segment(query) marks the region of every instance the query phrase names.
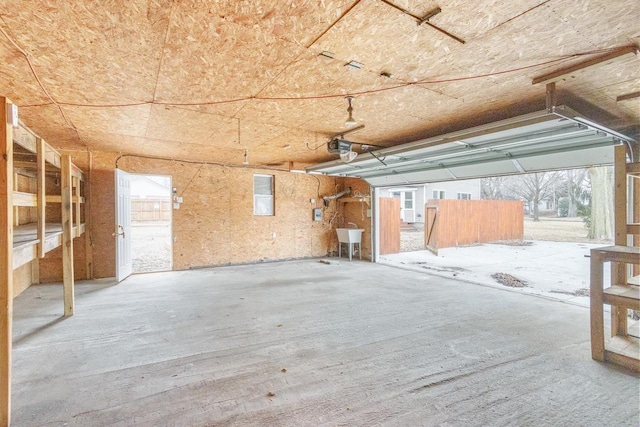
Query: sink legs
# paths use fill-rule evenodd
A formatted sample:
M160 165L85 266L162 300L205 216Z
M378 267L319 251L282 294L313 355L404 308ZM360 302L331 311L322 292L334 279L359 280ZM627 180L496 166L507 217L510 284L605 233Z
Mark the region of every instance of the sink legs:
M358 244L358 251L360 261L362 258L361 247L361 243L345 243L339 242L339 253L338 255L340 259L342 257L341 252L342 244L344 244L348 245L348 251L349 261L352 261L352 258L354 249L354 245Z

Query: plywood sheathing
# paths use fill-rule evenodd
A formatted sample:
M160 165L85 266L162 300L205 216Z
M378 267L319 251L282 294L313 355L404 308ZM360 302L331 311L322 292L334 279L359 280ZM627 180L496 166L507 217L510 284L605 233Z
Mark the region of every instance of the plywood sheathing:
M323 213L323 222L312 222L312 208L323 206L321 196L334 194L345 187L344 179L275 171L266 169L236 168L129 157L123 157L118 162L119 167L129 172L170 175L178 195L184 199L179 210L173 210L173 268L177 270L207 266L307 257L318 257L337 250L331 218L345 215L334 201ZM113 181L114 166L119 154L98 152L94 155L91 184L92 204L92 237L94 253L102 255L94 258L94 277L111 277L115 271L113 230L115 218L113 203L114 196ZM272 174L275 178L275 217L257 217L253 215L253 196L252 189L254 173ZM351 180L350 185L364 192L368 192L368 185L360 180ZM359 225L370 230L366 222L358 221Z
M148 1L142 0L123 2L113 0L101 2L99 6L86 2L60 2L53 0L44 0L32 2L10 0L4 2L1 11L4 25L10 28L13 39L27 51L51 95L59 101L82 103L136 101L152 99L170 11L169 2Z
M74 3L62 5L52 1L29 2L13 0L0 4L1 26L27 53L43 85L60 105L37 106L49 101L32 74L22 53L0 34L0 92L13 96L21 107L21 117L55 148L103 150L181 158L223 157L240 164L246 147L254 160L266 164L324 161L333 158L325 150L307 151L305 142L340 131L346 116L345 95L423 81L422 85L369 94L359 94L354 103L356 119L368 125L355 136L357 141L389 145L434 135L445 129L458 129L539 105L535 100L544 99L544 89L529 84L535 75L584 59L578 58L479 79L450 81L544 63L569 54L640 43L640 33L635 18L640 11L637 2L580 1L571 3L536 0L464 2L457 0L439 2L400 0L395 4L419 17L438 6L443 10L429 21L467 41L464 45L379 0L320 2L263 1L244 3L228 0L212 3L188 1ZM638 123L640 115L633 103L610 101L638 82L629 78L637 69L621 66L618 73L589 70L571 83L557 88L609 111L610 122L603 124L624 127ZM353 59L365 64L361 71L348 71L343 65ZM317 56L323 49L334 53L336 59L324 60ZM299 100L284 99L328 95L336 98ZM391 79L378 76L382 71L391 73ZM123 106L95 108L106 103ZM607 81L607 88L592 83ZM241 138L236 137L239 117Z
M256 31L248 31L245 27L209 13L210 4L201 2L187 1L174 4L156 90L157 100L169 102L203 102L239 98L255 95L261 89L272 80L293 60L304 52L303 48L284 41L272 35Z

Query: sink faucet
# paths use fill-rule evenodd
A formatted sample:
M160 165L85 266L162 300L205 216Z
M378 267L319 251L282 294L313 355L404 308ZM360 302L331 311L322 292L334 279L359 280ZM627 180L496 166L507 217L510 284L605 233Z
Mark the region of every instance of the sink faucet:
M350 222L348 222L347 225L349 226L353 226L353 228L358 228L357 225L357 224Z

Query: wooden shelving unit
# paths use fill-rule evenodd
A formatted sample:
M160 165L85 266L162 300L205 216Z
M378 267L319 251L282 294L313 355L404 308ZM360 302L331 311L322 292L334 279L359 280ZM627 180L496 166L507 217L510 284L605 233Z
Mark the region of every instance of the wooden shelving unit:
M640 372L640 338L629 335L627 323L629 309L640 310L640 228L636 222L640 214L638 203L640 190L640 162L627 163L625 148L619 145L615 150L615 246L591 249L590 305L591 315L591 342L592 358L597 361L614 363ZM604 322L604 304L611 306L611 339L605 339ZM604 289L603 267L606 262L611 262L611 285Z
M40 281L39 262L49 252L58 247L62 247L62 258L64 309L64 316L73 316L74 305L73 239L85 233L84 185L86 181L83 172L71 162L70 156L62 155L21 123L15 127L7 121L13 103L4 97L0 98L0 181L0 277L0 420L9 420L11 387L12 314L14 297L25 288ZM17 271L23 272L30 263L29 283L15 283L14 278Z

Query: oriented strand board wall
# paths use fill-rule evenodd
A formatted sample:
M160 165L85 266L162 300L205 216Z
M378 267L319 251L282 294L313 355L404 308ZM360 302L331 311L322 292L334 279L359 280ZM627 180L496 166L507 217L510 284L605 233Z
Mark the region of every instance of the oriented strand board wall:
M431 200L428 206L437 206L437 242L433 245L437 248L443 248L501 240L521 240L523 236L524 215L523 210L523 203L518 201L479 200Z
M346 207L342 213L337 203L331 202L329 208L323 208L323 222L313 222L312 208L323 207L322 196L333 194L349 185L368 195L368 185L362 181L259 169L225 167L214 165L126 157L119 160L118 167L125 171L133 173L172 175L172 185L184 201L179 210L173 210L173 269L178 270L209 266L324 256L337 250L334 218L342 217L366 229L363 239L363 256L370 252L370 219L362 220L358 218L361 214L359 203ZM112 277L115 273L115 246L112 234L115 222L114 201L114 169L118 155L114 153L96 152L93 156L90 184L94 277ZM253 216L253 177L255 173L275 175L275 216Z
M340 215L337 223L333 228L343 227L347 227L349 222L356 224L358 228L364 229L361 242L362 250L362 259L371 260L371 219L368 213L370 206L363 202L349 202L347 203L339 202L338 205ZM345 180L341 189L351 187L353 195L370 196L370 188L367 182L359 179L350 178ZM337 235L334 230L332 236L332 242L335 242L335 249L337 252ZM336 202L330 202L332 206Z

